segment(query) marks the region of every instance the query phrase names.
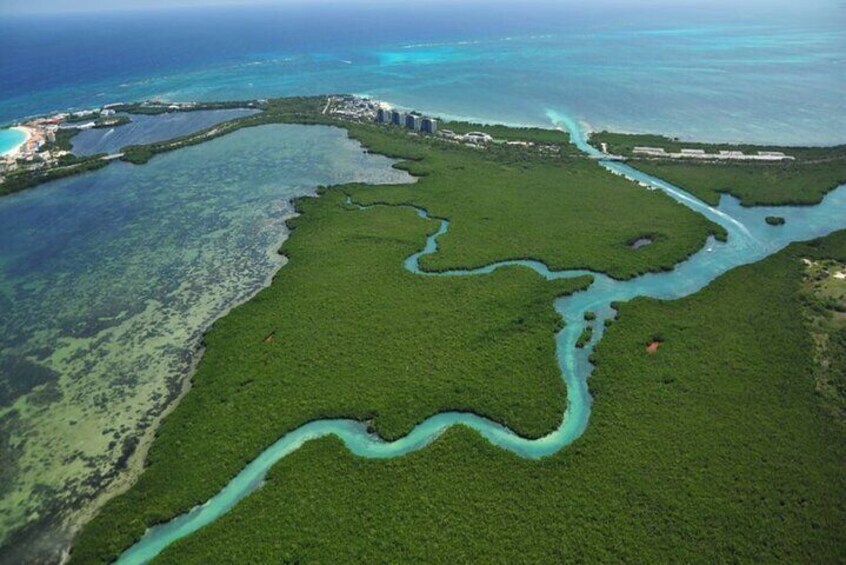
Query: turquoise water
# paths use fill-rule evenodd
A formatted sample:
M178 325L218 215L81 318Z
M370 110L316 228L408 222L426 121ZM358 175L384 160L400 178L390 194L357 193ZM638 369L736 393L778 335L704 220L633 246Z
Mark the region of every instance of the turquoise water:
M118 563L146 563L173 542L216 520L246 496L261 486L266 473L271 466L310 440L330 435L339 437L351 452L361 457L382 458L402 456L427 446L452 425L463 425L475 430L493 444L525 458L536 459L551 455L571 443L583 433L589 421L591 402L587 381L593 369L588 357L604 334L604 321L616 315L610 304L642 296L661 299L676 299L695 293L717 277L735 267L757 261L778 251L792 242L816 238L846 227L846 185L830 192L818 206L742 208L734 197L723 196L718 207L709 206L676 187L617 162L601 161L597 164L652 189L661 190L677 201L723 226L730 235L725 243L709 238L704 248L666 273L652 273L621 282L602 274L581 270L551 271L542 263L534 261L505 261L478 269L428 273L419 269L419 257L436 252L438 239L449 230L449 220L440 218L440 228L427 239L424 248L404 261L407 270L422 276L475 276L516 265L531 268L549 280L591 275L595 278L589 289L555 301L554 307L567 324L556 337L556 355L567 389L567 407L559 427L543 438L531 440L520 437L506 427L469 413L447 412L428 418L404 437L390 443L369 432L365 423L341 419L314 421L286 434L249 464L212 499L170 522L149 529L143 538L120 556ZM575 144L590 155L597 154L571 120L560 114L552 118L569 129ZM587 324L594 326L592 341L582 350L574 345ZM766 224L764 219L768 214L786 217L786 225L776 228ZM583 315L588 311L596 313L596 321L587 322ZM429 217L427 210L416 208L421 217ZM360 213L367 214L368 207L360 207Z
M26 139L26 135L21 131L13 129L0 129L0 156L14 149Z
M168 113L156 115L131 115L132 122L115 128L99 128L82 131L72 138L72 151L78 155L92 155L100 153L114 154L127 145L154 143L190 134L222 122L254 113L258 110L244 109L223 109Z
M55 110L154 97L170 100L242 99L335 92L366 93L421 111L506 123L548 125L546 110L564 113L597 129L665 133L693 139L810 145L846 143L846 8L840 0L718 2L703 0L634 2L569 0L513 2L488 1L395 3L388 11L382 4L352 0L329 5L322 2L153 12L0 18L0 79L0 121Z
M245 129L206 143L156 157L143 167L118 162L96 172L55 182L0 199L0 499L0 563L58 561L53 555L70 541L63 525L82 507L120 480L123 465L138 465L127 460L163 409L173 402L198 355L203 332L229 308L261 289L284 261L276 252L287 232L283 221L293 213L290 199L314 193L316 186L349 182L400 183L413 180L404 172L391 168L392 160L366 153L342 131L336 128L275 125Z

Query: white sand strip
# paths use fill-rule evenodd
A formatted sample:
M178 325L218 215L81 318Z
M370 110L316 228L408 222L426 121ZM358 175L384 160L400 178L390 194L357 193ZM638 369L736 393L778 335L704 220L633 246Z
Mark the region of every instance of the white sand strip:
M30 129L25 127L19 126L15 126L9 129L18 131L24 133L24 138L19 144L5 152L0 156L7 157L16 155L20 152L21 148L25 146L32 136Z

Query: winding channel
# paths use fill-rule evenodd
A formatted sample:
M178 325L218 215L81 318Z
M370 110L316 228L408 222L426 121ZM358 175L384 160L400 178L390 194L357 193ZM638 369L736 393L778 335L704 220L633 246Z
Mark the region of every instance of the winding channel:
M681 204L722 226L729 234L726 242L709 237L703 248L668 272L647 274L622 282L601 273L583 270L552 271L544 263L533 261L503 261L478 269L428 273L419 268L419 257L437 252L439 238L449 230L449 220L440 218L440 228L428 238L424 248L406 259L404 268L422 276L470 276L488 274L500 268L515 266L527 267L549 280L591 275L594 280L588 289L556 300L553 307L566 323L556 337L556 355L567 390L567 407L558 428L543 438L531 440L519 436L506 427L470 413L450 412L439 413L420 423L405 437L389 443L368 432L366 424L354 420L336 419L313 421L284 435L250 463L217 494L205 503L170 521L148 529L142 538L119 557L118 564L146 563L171 544L219 518L245 497L260 487L269 468L310 440L334 434L358 457L387 458L405 455L427 446L453 425L464 425L475 430L493 444L525 458L536 459L551 455L576 440L587 428L591 405L587 382L593 368L588 357L604 334L604 321L616 315L611 303L646 297L666 300L681 298L697 292L717 277L736 267L758 261L782 249L792 242L813 239L846 227L846 184L831 192L817 206L741 207L737 199L725 194L717 207L710 206L681 189L616 161L603 160L601 154L589 144L577 124L565 116L549 112L550 119L558 126L568 128L573 143L612 173L621 175L651 190L659 189ZM576 348L576 342L586 325L594 325L592 338L585 348ZM769 226L764 220L771 214L786 218L785 226ZM583 318L588 311L596 313L596 319L589 322ZM421 217L431 218L425 209L415 208ZM367 207L360 207L360 213L367 213Z

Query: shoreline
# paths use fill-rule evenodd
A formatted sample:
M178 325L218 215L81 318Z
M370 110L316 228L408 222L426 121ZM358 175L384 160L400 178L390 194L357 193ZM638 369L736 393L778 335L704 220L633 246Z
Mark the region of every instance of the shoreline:
M712 145L752 145L766 147L775 146L797 148L832 148L846 145L846 138L840 141L827 144L811 143L786 143L769 140L764 142L743 140L739 138L726 139L691 137L668 130L648 129L642 130L625 128L617 126L598 124L586 117L578 117L574 119L579 123L588 139L593 134L605 132L629 135L652 135L661 136L687 143L702 143ZM441 118L447 121L454 121L492 125L502 125L514 128L539 128L553 130L560 129L547 119L526 119L515 121L462 114L423 107L411 106L395 103L390 99L376 94L364 91L351 93L350 95L375 99L400 109L413 108L423 113ZM14 129L21 126L13 126L8 124L37 119L58 112L58 110L48 110L40 113L15 118L2 127L8 129ZM198 99L177 102L181 104L201 104L230 101L228 99L219 101ZM283 99L301 96L323 96L306 94L300 95L292 94L279 97ZM142 103L143 99L125 102L125 104ZM63 111L72 111L77 108L71 108ZM244 98L244 103L251 100ZM1 159L6 154L0 154Z
M192 349L190 364L184 371L171 391L171 398L163 405L162 409L143 433L138 438L138 445L128 459L126 466L109 485L65 520L62 526L69 534L70 541L61 551L59 564L64 565L70 562L72 550L79 533L102 509L104 505L132 488L146 468L147 457L162 423L177 407L193 387L193 379L206 350L205 337L216 323L231 313L235 309L254 299L258 294L269 287L280 271L288 262L288 258L282 251L282 247L293 231L288 225L288 221L300 215L295 209L295 201L303 196L287 199L293 209L281 217L283 232L266 250L267 257L272 264L269 272L263 281L251 291L230 301L218 314L214 316L196 333L197 341Z
M216 102L182 102L177 112L224 107L254 107L260 109L257 114L225 121L213 127L166 141L127 146L121 153L110 156L77 156L57 145L48 136L47 150L58 149L57 155L69 154L74 162L59 165L55 159L46 167L25 169L18 173L10 173L22 157L29 160L40 155L44 134L38 129L20 125L8 127L23 132L30 137L6 154L17 158L0 156L5 162L7 168L5 176L0 172L0 197L56 179L98 169L115 158L138 165L145 163L157 154L204 142L246 127L268 123L288 123L338 125L336 116L325 116L329 103L320 112L317 108L284 110L277 116L268 102L284 104L295 100L323 99L323 95L269 99ZM626 160L630 158L643 161L645 157L603 154L593 145L595 136L610 135L651 138L658 138L669 143L689 143L711 149L744 147L752 149L794 151L846 149L846 144L827 146L791 146L724 143L688 141L660 134L642 134L622 133L601 128L583 119L573 119L552 109L546 109L546 121L537 125L524 125L535 122L516 122L489 120L478 118L433 112L444 126L469 120L467 124L481 128L489 126L567 133L573 145L593 159ZM150 101L121 103L125 106L146 106ZM14 179L14 185L3 190L6 179ZM152 102L154 108L164 107L160 102ZM388 101L368 98L372 101L392 104ZM172 105L160 112L172 112ZM51 156L50 151L45 151L44 155ZM362 95L343 95L357 97ZM574 137L575 131L580 133Z
M32 138L32 133L29 128L22 126L12 126L7 129L20 132L24 134L24 139L15 146L8 150L0 154L0 158L6 159L15 157L20 153L22 149Z
M761 142L744 140L739 138L714 139L693 137L669 131L651 130L636 130L607 125L597 124L586 117L581 116L573 118L582 129L585 138L589 141L592 135L605 132L617 134L643 136L659 136L685 143L692 143L712 145L745 145L765 147L804 148L834 148L846 145L846 138L839 142L827 144L801 143L797 144L772 141ZM514 121L452 113L424 107L408 106L401 104L397 104L386 98L367 93L354 93L353 96L369 97L403 110L412 108L424 114L435 116L447 122L451 121L472 123L489 126L500 125L515 128L538 128L553 131L562 129L550 120L546 115L547 120L540 119L534 120Z
M294 231L288 222L300 216L296 203L301 198L319 198L321 186L315 186L314 193L285 199L290 206L290 210L281 216L281 234L266 248L265 253L271 265L266 277L253 290L234 298L216 314L208 319L206 324L196 332L189 366L184 369L171 391L170 396L152 422L138 438L137 446L127 460L126 467L95 497L81 506L62 521L61 527L68 533L69 543L61 549L59 564L64 565L70 562L73 548L80 532L97 516L104 506L133 487L146 468L148 454L157 436L161 424L179 405L193 387L193 380L206 351L206 336L215 324L227 316L235 309L251 301L260 293L270 287L282 268L288 264L289 258L283 251L283 246ZM359 140L347 138L364 148Z

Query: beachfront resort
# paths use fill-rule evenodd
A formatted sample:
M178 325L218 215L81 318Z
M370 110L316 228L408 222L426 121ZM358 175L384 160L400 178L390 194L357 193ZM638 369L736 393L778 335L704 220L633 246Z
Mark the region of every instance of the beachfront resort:
M82 161L109 161L122 157L124 153L103 154L85 158L74 155L70 140L81 131L98 128L106 129L124 125L132 121L130 115L134 113L145 114L196 110L196 102L165 102L155 99L133 104L113 103L92 109L56 113L27 120L5 129L0 129L0 186L11 179L32 174L70 170L74 167L78 169Z
M758 151L753 154L747 154L742 151L734 150L720 150L717 154L707 153L704 149L682 148L676 152L668 152L662 147L637 146L632 149L634 154L652 157L675 159L705 159L728 160L755 161L765 161L774 162L795 160L795 157L791 156L779 151Z
M0 183L4 182L2 173L10 173L22 170L37 170L60 164L63 157L71 155L69 143L56 143L63 130L68 132L67 138L78 131L98 127L111 127L125 123L128 119L115 116L115 110L106 106L97 109L74 112L65 112L29 120L9 129L21 133L22 137L18 143L10 147L0 155Z
M356 96L329 96L323 113L345 120L361 122L375 122L384 126L402 128L413 134L431 135L443 140L478 148L483 148L493 144L501 144L531 148L538 147L542 152L557 151L558 147L553 144L540 144L534 141L497 139L484 131L471 131L460 133L440 127L439 119L414 110L405 110L394 107L382 101ZM746 153L735 148L709 152L699 148L682 148L677 151L669 151L662 147L635 146L630 153L633 158L712 161L740 161L783 162L792 161L796 158L781 151L761 150L751 153ZM610 152L606 142L599 143L600 153L592 158L616 161L626 161L628 157Z
M440 127L440 119L414 110L404 110L392 106L385 102L356 96L329 96L323 113L345 120L366 123L375 122L383 126L403 129L412 134L429 135L441 140L477 148L482 148L492 145L502 145L535 148L543 152L552 151L557 152L559 148L556 144L547 144L529 140L497 139L483 131L469 131L462 133Z

